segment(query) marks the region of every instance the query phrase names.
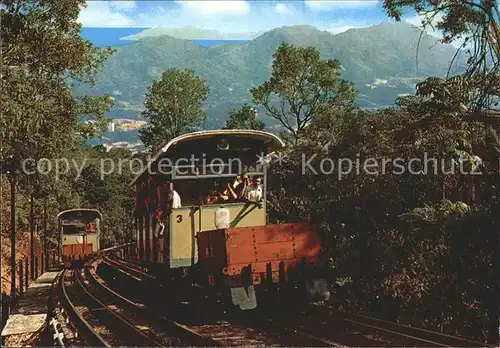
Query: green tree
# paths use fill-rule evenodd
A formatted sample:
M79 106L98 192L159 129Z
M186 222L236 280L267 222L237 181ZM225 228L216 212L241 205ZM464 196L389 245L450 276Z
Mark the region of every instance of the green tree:
M2 24L0 28L2 60L0 99L2 106L2 117L0 117L0 136L2 140L1 165L13 158L16 165L10 172L12 181L17 181L20 193L17 205L21 207L31 196L40 199L43 190L47 204L53 207L48 201L47 195L58 196L64 188L65 180L57 184L51 179L34 175L26 176L19 165L26 159L57 158L65 157L82 138L98 134L106 122L104 114L112 104L112 100L107 96L99 96L76 98L70 83L91 83L95 73L113 50L96 48L88 41L83 39L80 34L81 26L77 21L81 7L86 3L82 0L13 1L7 0L2 2L0 13ZM87 120L96 121L95 126L82 128L82 116ZM16 232L14 227L11 236L13 240L11 254L14 262ZM73 198L70 191L65 191L63 199L69 196ZM62 205L64 201L57 199L57 205ZM29 229L33 231L33 224Z
M134 204L134 198L128 185L124 185L132 180L133 175L130 169L130 162L133 153L126 149L112 149L107 152L100 146L86 147L74 152L74 159L87 160L79 178L73 172L69 177L73 191L81 198L79 203L80 207L96 208L102 212L105 220L102 237L104 244L108 246L116 245L116 242L123 242L126 238L131 236L132 226L132 211ZM107 174L103 179L101 176L101 172L104 168ZM100 167L101 162L105 168Z
M269 115L279 121L287 131L291 133L293 141L297 143L302 136L305 128L314 118L326 112L331 108L343 108L351 106L356 96L352 83L346 81L340 78L342 69L339 60L324 60L320 58L320 52L313 47L301 48L283 42L273 55L274 59L271 76L269 80L251 90L254 103L263 106Z
M264 130L265 126L264 122L258 118L258 114L256 109L247 104L245 104L242 108L231 111L226 121L226 125L223 129L243 129Z
M468 59L465 74L451 78L450 83L468 85L468 89L473 89L472 100L467 104L468 116L471 120L479 120L490 123L499 123L500 115L497 107L500 96L500 10L498 1L490 0L471 1L453 0L440 0L435 2L426 0L388 0L383 3L388 16L400 21L404 11L408 9L415 10L420 17L423 28L432 27L441 31L442 35L440 41L444 43L461 42L462 46L457 51L456 57L461 57L465 54ZM445 89L437 89L433 91L450 100Z
M140 138L147 147L154 151L166 141L170 140L180 135L191 131L202 123L205 118L202 103L209 95L209 89L205 82L195 75L192 70L169 69L162 74L161 80L155 80L146 93L145 108L142 114L145 119L150 122L140 130Z
M1 10L2 22L1 31L2 67L0 99L2 106L2 118L0 118L0 135L3 140L2 160L14 156L20 163L25 159L55 158L60 157L83 138L98 135L106 123L105 113L114 102L109 96L75 97L70 83L92 83L94 74L113 50L96 48L89 41L82 39L80 32L81 26L77 21L80 8L86 2L78 0L67 1L6 1ZM27 181L30 191L36 191L36 180L32 177ZM94 125L80 123L84 120L94 120Z
M498 1L490 0L471 1L449 0L430 1L426 0L385 0L384 7L389 16L400 21L405 9L414 9L421 18L421 22L424 27L431 26L442 31L443 35L440 41L444 43L450 43L456 40L462 40L464 46L474 46L467 52L473 58L468 61L468 73L483 72L493 66L497 66L499 62L500 52L500 14Z

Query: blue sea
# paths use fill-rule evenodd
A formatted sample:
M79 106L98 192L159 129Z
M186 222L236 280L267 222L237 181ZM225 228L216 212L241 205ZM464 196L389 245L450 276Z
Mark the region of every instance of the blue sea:
M148 28L96 28L84 27L81 31L81 35L83 38L88 40L98 47L112 46L116 46L133 43L135 41L129 40L120 40L120 38L139 33ZM250 40L192 40L203 47L208 47L222 43L237 43L244 44Z
M135 42L130 40L120 40L120 38L135 34L136 34L148 28L97 28L83 27L81 30L81 36L85 39L90 41L96 46L100 47L109 46L116 46L130 43Z

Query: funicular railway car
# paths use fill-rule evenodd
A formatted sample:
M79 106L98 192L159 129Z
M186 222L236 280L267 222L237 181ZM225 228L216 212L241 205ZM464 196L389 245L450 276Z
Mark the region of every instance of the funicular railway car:
M256 308L258 294L271 288L291 286L307 281L310 292L319 292L313 287L325 282L312 281L316 270L323 266L320 239L307 222L269 225L266 208L267 163L263 158L284 146L280 138L267 132L251 130L218 130L196 132L180 136L165 144L133 182L136 192L137 256L148 269L160 269L172 275L193 275L202 288L222 292L243 310ZM323 296L328 297L329 293L325 291Z
M66 266L74 265L87 256L100 249L100 225L102 221L102 215L98 210L92 209L75 209L63 211L57 215L59 223L59 237L60 253L62 260Z

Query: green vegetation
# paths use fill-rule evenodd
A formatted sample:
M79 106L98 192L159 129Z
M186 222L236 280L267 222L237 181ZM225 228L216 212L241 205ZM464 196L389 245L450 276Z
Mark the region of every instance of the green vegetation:
M247 104L239 109L233 110L229 115L227 120L224 129L243 129L264 130L265 126L264 122L258 118L258 114L256 109Z
M265 82L271 76L273 55L283 42L299 47L313 47L319 50L322 59L338 59L342 65L342 78L352 82L359 93L356 102L358 106L373 109L392 105L399 94L413 94L417 82L428 76L445 77L456 49L449 45L436 44L437 39L426 34L422 35L418 56L415 49L419 43L420 31L406 23L385 23L376 26L362 29L352 29L336 35L307 26L283 27L266 32L246 44L222 44L209 47L201 47L193 41L179 39L168 36L148 37L127 45L117 47L114 55L107 60L97 77L95 86L91 89L84 86L77 88L77 94L98 93L115 93L116 104L107 116L113 118L122 117L140 119L144 93L153 81L161 79L161 74L171 68L190 69L210 86L210 94L203 104L206 114L204 128L213 129L223 127L230 111L246 103L252 103L251 89ZM269 126L281 124L276 120L268 116L262 107L257 107L263 121ZM462 54L453 66L465 67Z
M418 34L406 24L384 24L370 29L352 30L336 36L305 26L272 30L244 46L226 45L205 49L193 43L164 36L144 39L120 49L104 63L91 98L82 98L82 85L77 86L80 98L74 96L67 83L89 76L109 54L109 50L99 51L78 37L78 1L33 3L23 9L10 1L2 11L2 47L5 70L2 76L2 137L6 138L2 161L18 184L18 226L25 229L29 208L28 199L34 197L37 217L45 206L52 218L49 230L55 231L54 215L60 210L78 207L99 208L105 215L105 247L130 238L133 200L125 184L132 176L126 163L101 180L98 163L106 157L115 162L134 158L128 151L84 146L80 139L95 135L112 100L99 94L120 89L119 102L137 105L150 84L144 114L152 122L143 138L151 148L202 123L203 117L202 103L219 117L210 118L211 126L220 125L229 112L226 128L262 129L263 125L248 103L251 87L256 101L287 128L286 137L291 140L285 163L275 164L270 169L268 197L272 222L311 221L321 233L325 253L331 260L331 279L334 306L344 310L377 316L498 345L498 278L495 271L495 252L498 245L500 126L498 106L500 91L498 64L498 4L487 0L471 3L460 0L439 1L437 6L426 0L385 1L387 12L398 20L403 5L434 14L438 25L446 33L445 42L465 35L472 46L461 74L444 76L453 55L453 48L438 45L437 51L418 53L419 74L413 72ZM74 168L55 180L48 176L23 175L16 166L22 159L62 156L86 163L78 179ZM394 106L373 111L362 110L350 104L355 95L348 80L356 83L358 107L382 91ZM411 78L421 78L416 93L398 98L387 91L410 92ZM81 128L82 117L95 119L97 127ZM277 94L279 109L267 101ZM426 47L431 39L424 35L420 47ZM411 159L421 159L410 167ZM10 212L2 207L2 217ZM345 69L341 80L338 72Z
M140 137L144 144L151 150L155 152L168 141L180 135L191 132L204 121L205 117L202 106L202 102L208 97L209 90L204 81L194 75L193 71L189 70L169 69L163 73L160 81L155 80L147 92L143 117L149 122L145 127L140 130Z
M371 113L359 110L330 110L316 117L305 130L304 141L288 151L288 163L272 166L269 196L273 222L310 220L322 231L326 254L331 258L335 305L343 310L365 313L454 335L462 335L498 346L498 281L495 257L498 240L500 203L498 193L500 142L499 138L500 122L498 107L500 88L498 73L498 5L487 1L474 4L458 0L440 1L437 6L427 1L407 1L387 1L385 5L390 14L397 18L403 4L421 11L432 11L439 27L446 31L445 42L463 36L476 45L470 48L467 73L442 79L431 76L417 85L417 94L398 98L396 106ZM330 159L336 167L332 174L321 174L320 169L330 170ZM406 170L401 171L394 159L403 158ZM421 159L411 169L407 168L410 159ZM356 162L360 163L360 172L356 171ZM304 167L304 154L309 166Z
M80 26L77 22L80 7L86 3L81 0L62 1L4 1L0 12L2 17L1 36L2 68L0 98L2 106L2 116L0 120L0 136L3 142L0 161L2 179L0 184L3 193L11 186L16 194L12 205L2 204L1 211L2 216L17 216L16 220L2 219L1 233L3 237L11 236L11 267L16 263L16 235L29 230L32 234L36 230L48 240L47 251L55 248L57 228L56 216L59 211L70 208L87 207L99 207L108 219L114 223L128 219L131 213L127 188L123 184L123 178L104 182L107 195L84 191L76 180L76 169L64 162L59 169L63 172L59 177L55 177L55 159L64 159L79 166L96 158L97 151L83 145L84 141L100 134L107 124L106 114L114 102L112 97L98 93L75 95L71 84L83 86L93 83L96 72L101 68L103 63L114 51L109 48L99 49L80 37ZM50 174L44 176L35 170L35 165L47 171L48 165L42 165L41 159L50 159L52 167ZM30 219L30 199L33 203L34 214ZM109 224L108 231L117 232L114 226ZM3 263L7 255L2 255L2 270L6 269ZM114 212L121 206L128 211ZM97 190L98 183L94 182L91 186ZM45 209L47 213L47 220L43 213ZM45 221L48 227L44 231ZM84 179L89 176L85 172ZM14 269L11 273L15 278Z
M263 106L269 116L278 120L291 135L293 141L296 145L304 132L306 126L314 120L315 116L324 114L329 109L342 109L351 107L356 95L352 84L341 79L341 66L339 60L321 60L319 51L311 47L300 48L284 43L277 50L273 57L273 67L270 79L259 86L251 90L255 104Z

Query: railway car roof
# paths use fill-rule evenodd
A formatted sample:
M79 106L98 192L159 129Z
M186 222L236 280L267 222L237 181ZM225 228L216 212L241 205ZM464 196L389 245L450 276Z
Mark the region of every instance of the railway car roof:
M265 131L253 130L233 129L231 130L209 130L194 132L182 135L173 139L165 144L154 156L145 168L135 177L131 183L132 186L145 172L147 172L151 165L158 160L161 155L166 153L180 144L197 140L221 136L259 140L263 141L270 153L285 146L284 142L280 138L273 134Z
M60 212L57 216L57 218L68 213L76 212L80 211L87 212L95 212L98 216L99 214L99 218L102 219L102 213L99 211L95 209L79 208L75 209L71 209Z

